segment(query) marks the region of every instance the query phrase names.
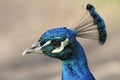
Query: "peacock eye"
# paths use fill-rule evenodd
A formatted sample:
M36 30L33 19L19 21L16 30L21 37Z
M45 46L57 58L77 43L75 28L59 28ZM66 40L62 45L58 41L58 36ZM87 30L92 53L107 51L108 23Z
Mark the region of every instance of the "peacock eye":
M51 45L55 47L59 47L61 43L59 40L52 40L51 43Z

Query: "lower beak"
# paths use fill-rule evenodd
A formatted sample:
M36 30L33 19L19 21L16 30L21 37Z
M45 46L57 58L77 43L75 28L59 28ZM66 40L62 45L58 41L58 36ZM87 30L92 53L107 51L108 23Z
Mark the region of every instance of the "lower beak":
M37 42L35 43L29 47L25 49L22 55L33 53L42 53L41 47L39 42Z

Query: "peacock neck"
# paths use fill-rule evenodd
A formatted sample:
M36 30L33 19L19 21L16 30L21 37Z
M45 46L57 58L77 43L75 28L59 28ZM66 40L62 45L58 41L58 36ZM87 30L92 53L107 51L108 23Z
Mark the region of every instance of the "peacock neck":
M77 42L75 45L75 47L73 51L74 51L74 52L71 57L67 60L62 61L62 80L95 80L89 69L87 64L87 60L83 49L79 43Z

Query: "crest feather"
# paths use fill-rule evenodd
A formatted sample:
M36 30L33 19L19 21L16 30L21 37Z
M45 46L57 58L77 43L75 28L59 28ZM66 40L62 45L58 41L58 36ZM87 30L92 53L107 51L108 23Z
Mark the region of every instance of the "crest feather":
M106 26L104 22L104 21L100 16L95 10L94 6L90 4L87 4L86 8L86 12L79 22L79 24L78 24L71 29L74 30L75 30L77 34L76 37L86 38L91 39L99 40L100 44L104 44L106 40L107 37Z

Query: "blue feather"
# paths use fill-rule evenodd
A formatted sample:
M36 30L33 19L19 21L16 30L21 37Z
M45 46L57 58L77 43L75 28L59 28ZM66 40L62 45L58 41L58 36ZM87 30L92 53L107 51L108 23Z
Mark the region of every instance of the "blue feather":
M73 51L74 51L72 56L67 60L63 60L62 63L63 64L62 69L62 80L95 80L89 69L87 64L87 60L83 49L79 43L80 42L75 41L77 42L74 42L74 47L75 47Z

